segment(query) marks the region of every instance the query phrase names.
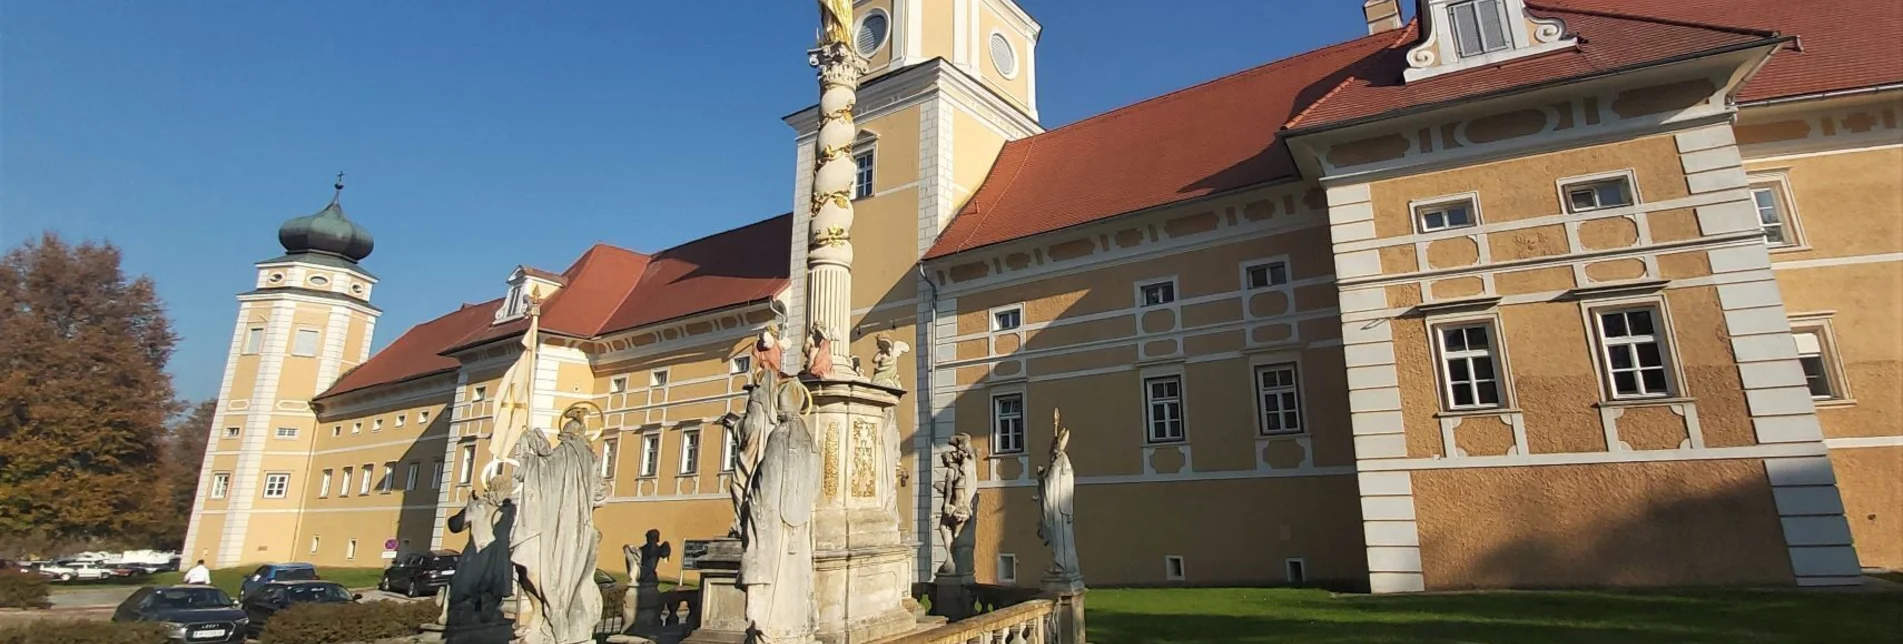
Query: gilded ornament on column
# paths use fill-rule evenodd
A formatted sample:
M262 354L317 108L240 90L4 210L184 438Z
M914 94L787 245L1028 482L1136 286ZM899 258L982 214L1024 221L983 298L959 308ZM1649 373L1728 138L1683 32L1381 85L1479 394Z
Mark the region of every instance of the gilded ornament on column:
M837 496L839 488L839 470L838 453L840 437L840 429L838 421L832 421L827 426L824 438L823 453L822 492L828 498Z
M851 490L852 497L867 498L876 496L878 467L875 463L875 448L877 440L877 424L863 420L854 420L852 426L853 456Z
M818 156L821 164L837 161L849 160L853 156L854 146L849 144L838 146L828 146L823 148Z
M849 236L844 228L837 226L831 226L820 231L814 235L813 245L825 247L845 245L849 240Z

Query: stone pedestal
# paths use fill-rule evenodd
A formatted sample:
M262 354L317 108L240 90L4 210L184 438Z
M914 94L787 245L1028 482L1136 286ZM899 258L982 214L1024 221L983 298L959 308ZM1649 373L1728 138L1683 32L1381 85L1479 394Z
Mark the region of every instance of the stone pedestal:
M1053 578L1047 577L1042 584L1046 597L1054 600L1053 619L1054 632L1046 639L1047 644L1086 644L1084 586L1081 577L1063 578Z
M719 539L710 541L706 555L698 559L701 599L698 615L699 625L684 642L692 644L738 644L746 641L749 622L746 616L746 593L735 584L739 570L742 550L740 542L736 539Z
M976 583L973 575L941 572L934 577L932 595L931 615L944 617L954 621L970 617L975 600L972 593L971 586Z
M821 478L815 512L815 598L818 611L818 640L825 643L867 642L910 632L918 621L908 607L916 546L903 538L896 514L898 438L896 425L887 421L887 414L897 403L902 392L855 380L806 381L814 401L811 425L821 458Z
M636 608L631 628L638 631L657 630L663 626L661 615L661 594L657 582L648 581L637 584L629 595L635 602Z

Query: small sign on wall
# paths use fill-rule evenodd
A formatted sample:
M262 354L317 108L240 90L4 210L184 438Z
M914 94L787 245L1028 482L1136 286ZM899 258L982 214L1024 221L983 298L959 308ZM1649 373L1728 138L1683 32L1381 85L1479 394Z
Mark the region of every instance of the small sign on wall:
M682 543L681 564L683 570L698 570L698 559L707 555L709 547L710 540L684 540Z

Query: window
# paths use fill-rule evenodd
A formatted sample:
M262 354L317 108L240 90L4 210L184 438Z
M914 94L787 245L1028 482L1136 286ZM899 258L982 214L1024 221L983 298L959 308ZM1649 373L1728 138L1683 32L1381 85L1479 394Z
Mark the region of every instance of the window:
M260 350L264 333L264 329L260 327L248 328L245 334L241 352L244 354L257 354Z
M682 439L680 473L684 475L697 473L701 434L699 430L682 431Z
M1289 280L1288 268L1286 262L1280 261L1274 261L1261 264L1252 265L1245 268L1246 284L1247 289L1258 289L1287 284Z
M434 490L439 489L444 478L445 468L445 463L441 460L433 461L433 474L430 480L430 489Z
M386 494L392 491L394 486L394 481L397 463L395 462L386 462L383 466L383 473L379 487L379 491Z
M1017 561L1015 555L1010 553L1002 553L997 555L996 568L997 581L1000 583L1015 583L1016 579L1017 565Z
M418 477L419 463L415 462L411 462L407 464L404 488L405 492L415 490Z
M858 199L872 196L874 187L875 157L873 150L869 149L854 155L855 171L855 183L853 193L853 198Z
M1470 198L1456 201L1417 206L1415 212L1420 232L1425 233L1474 226L1476 222L1474 203Z
M428 410L420 410L417 412L419 424L425 425L429 424L430 414Z
M486 399L487 390L485 386L478 386L473 389L470 398L472 402L480 402Z
M1498 407L1502 404L1501 389L1490 325L1484 324L1457 325L1437 328L1445 402L1449 410L1478 409Z
M751 356L738 356L733 358L729 362L729 374L749 374L752 370Z
M1289 558L1285 560L1285 578L1287 583L1291 585L1302 585L1306 582L1305 567L1305 560L1301 558Z
M1657 323L1660 319L1657 310L1651 307L1596 312L1598 327L1612 398L1662 397L1670 394L1669 376L1665 364L1663 341Z
M1023 398L1021 394L1000 395L993 398L994 414L994 430L991 444L993 453L1021 453L1024 448L1024 417Z
M880 49L885 42L889 29L889 21L884 11L875 8L861 19L855 36L855 49L861 56L870 57Z
M667 385L669 381L669 372L664 369L652 371L650 374L650 387L661 387Z
M340 437L342 433L342 425L333 425L332 436L335 437Z
M613 479L618 459L618 439L608 439L603 442L603 450L600 465L600 475L605 479Z
M210 497L216 499L222 499L227 497L229 491L230 477L230 473L214 473L211 486Z
M325 498L329 496L333 477L333 470L325 469L321 474L320 485L317 494L318 498Z
M1799 241L1794 220L1794 209L1790 206L1789 195L1782 180L1777 179L1768 181L1755 181L1750 185L1754 206L1758 214L1760 225L1765 234L1767 244L1774 247L1793 246L1798 245Z
M406 415L402 414L398 414L395 418L395 427L400 428L404 427L406 424Z
M347 541L346 556L346 560L354 560L357 548L357 539L351 539Z
M242 427L226 427L224 433L224 438L230 439L240 437L242 434Z
M1797 349L1798 357L1808 389L1814 399L1827 400L1844 398L1843 389L1838 382L1831 351L1827 351L1826 332L1820 327L1794 329L1793 334Z
M360 486L358 492L359 495L367 495L371 492L375 482L375 466L372 464L364 464L361 468L361 473Z
M346 466L342 471L337 494L340 498L349 496L349 492L351 488L351 483L354 469Z
M1624 177L1599 180L1571 184L1564 187L1567 212L1575 213L1633 205L1632 193L1628 179Z
M383 430L383 420L380 418L372 420L372 432L379 432Z
M473 477L476 452L476 446L472 444L461 447L461 459L458 472L458 485L467 486L471 484Z
M610 383L610 393L624 393L627 389L627 378L624 376L611 378Z
M1014 307L1007 309L996 311L992 314L992 331L1007 331L1021 327L1021 308Z
M352 427L351 434L360 434L362 431L362 422L353 422Z
M640 470L640 476L647 477L655 476L658 470L658 461L660 445L660 436L656 434L649 434L642 437L642 458Z
M729 428L724 434L722 453L721 472L733 472L737 467L738 456L736 428Z
M993 32L989 39L989 47L991 60L996 70L1007 79L1015 79L1018 72L1018 65L1016 53L1010 41L1003 33Z
M1462 57L1471 57L1510 48L1511 43L1507 30L1508 20L1503 0L1469 0L1450 5L1449 10L1452 17L1458 55Z
M1294 433L1302 431L1298 368L1293 362L1261 366L1256 369L1256 377L1260 410L1262 417L1261 431L1265 434Z
M287 494L290 475L286 473L271 473L266 475L263 493L264 498L275 499L285 498Z
M312 357L317 355L319 331L315 329L299 329L295 332L292 352L293 356Z
M1140 289L1142 306L1156 306L1171 303L1176 300L1175 287L1174 283L1166 281L1143 285Z
M1146 400L1149 412L1148 421L1148 441L1153 443L1158 442L1170 442L1184 440L1182 388L1180 375L1167 377L1149 378L1144 381Z
M1177 555L1167 555L1165 558L1165 572L1166 580L1175 581L1182 581L1186 579L1186 574L1184 562L1184 557Z
M319 550L321 541L319 536L313 536L310 543L310 548L309 552L312 554L316 554Z

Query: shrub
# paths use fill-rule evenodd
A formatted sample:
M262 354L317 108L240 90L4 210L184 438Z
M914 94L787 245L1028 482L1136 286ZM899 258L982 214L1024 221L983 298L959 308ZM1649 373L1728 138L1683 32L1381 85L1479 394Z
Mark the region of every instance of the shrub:
M48 596L48 583L46 579L35 573L23 573L16 570L0 570L0 608L23 608L40 609L49 607Z
M630 590L626 585L617 584L601 590L602 597L603 619L615 619L622 616L623 603Z
M0 626L0 644L39 644L53 642L64 644L149 644L166 641L167 634L163 627L155 623L90 621L86 620L36 620Z
M325 644L339 642L366 642L385 638L404 637L418 634L420 624L434 622L440 614L440 608L432 601L379 601L364 603L334 604L306 604L294 606L271 617L262 635L264 644Z

